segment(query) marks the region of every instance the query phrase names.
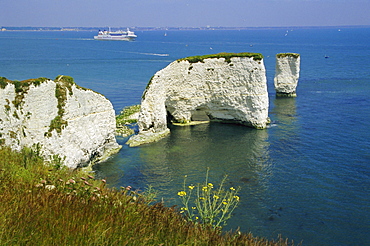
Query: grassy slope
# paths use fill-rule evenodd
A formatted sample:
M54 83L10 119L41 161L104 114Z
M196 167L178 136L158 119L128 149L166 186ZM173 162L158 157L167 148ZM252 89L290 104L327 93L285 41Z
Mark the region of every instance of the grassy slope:
M73 171L66 169L57 169L58 165L45 165L42 158L38 157L37 151L25 149L20 153L13 152L8 148L0 148L0 198L2 202L0 208L0 245L289 245L281 239L274 243L255 238L251 234L235 233L225 233L188 222L173 208L164 207L161 203L153 205L148 205L148 195L138 193L125 188L114 190L105 187L105 180L97 180L82 171Z

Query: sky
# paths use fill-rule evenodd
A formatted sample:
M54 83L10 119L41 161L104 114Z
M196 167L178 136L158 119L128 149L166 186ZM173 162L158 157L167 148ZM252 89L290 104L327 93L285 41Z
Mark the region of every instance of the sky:
M268 27L291 26L332 26L355 25L370 25L370 0L0 0L0 26L75 27L100 27L104 26L119 27L202 27L208 26L217 27Z

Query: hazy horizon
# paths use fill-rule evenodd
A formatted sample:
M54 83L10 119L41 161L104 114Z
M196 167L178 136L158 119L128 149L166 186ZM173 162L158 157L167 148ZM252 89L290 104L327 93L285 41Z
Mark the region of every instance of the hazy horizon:
M151 0L68 0L0 0L3 11L0 17L0 26L17 27L97 27L105 26L128 27L222 27L289 27L298 26L302 27L309 26L355 26L370 25L370 0L364 0L242 0L159 0L155 1Z
M314 26L297 26L293 25L289 26L257 26L259 27L251 26L237 26L233 27L229 26L199 26L195 27L183 26L131 26L48 26L0 26L4 28L8 27L9 28L56 28L54 29L61 28L84 28L88 29L93 28L120 28L124 27L142 29L198 29L218 29L216 28L223 29L262 29L267 28L265 29L273 28L271 29L277 28L275 29L284 28L336 28L336 27L340 28L344 28L349 27L347 28L355 27L353 28L359 27L357 28L366 27L370 27L370 25L338 25L318 26L320 25Z

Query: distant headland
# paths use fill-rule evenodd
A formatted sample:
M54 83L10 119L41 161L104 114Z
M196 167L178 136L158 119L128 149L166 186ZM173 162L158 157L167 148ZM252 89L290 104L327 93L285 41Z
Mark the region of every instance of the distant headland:
M143 27L129 26L130 30L137 31L154 31L161 30L170 31L193 30L244 30L267 29L285 29L290 28L288 29L297 28L304 29L315 28L365 28L370 27L370 25L355 25L351 26L296 26L274 27L228 27L216 26L194 27ZM0 26L0 31L95 31L109 28L107 26L99 27L34 27L26 26L28 27L4 26ZM122 26L120 27L112 27L112 29L124 29L128 27Z

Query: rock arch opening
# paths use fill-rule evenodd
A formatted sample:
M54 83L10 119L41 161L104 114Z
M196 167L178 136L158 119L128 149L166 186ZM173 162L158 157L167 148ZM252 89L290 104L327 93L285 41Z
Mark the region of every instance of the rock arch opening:
M209 114L207 109L203 107L199 108L197 108L193 111L191 113L191 121L199 122L210 121L210 119Z

